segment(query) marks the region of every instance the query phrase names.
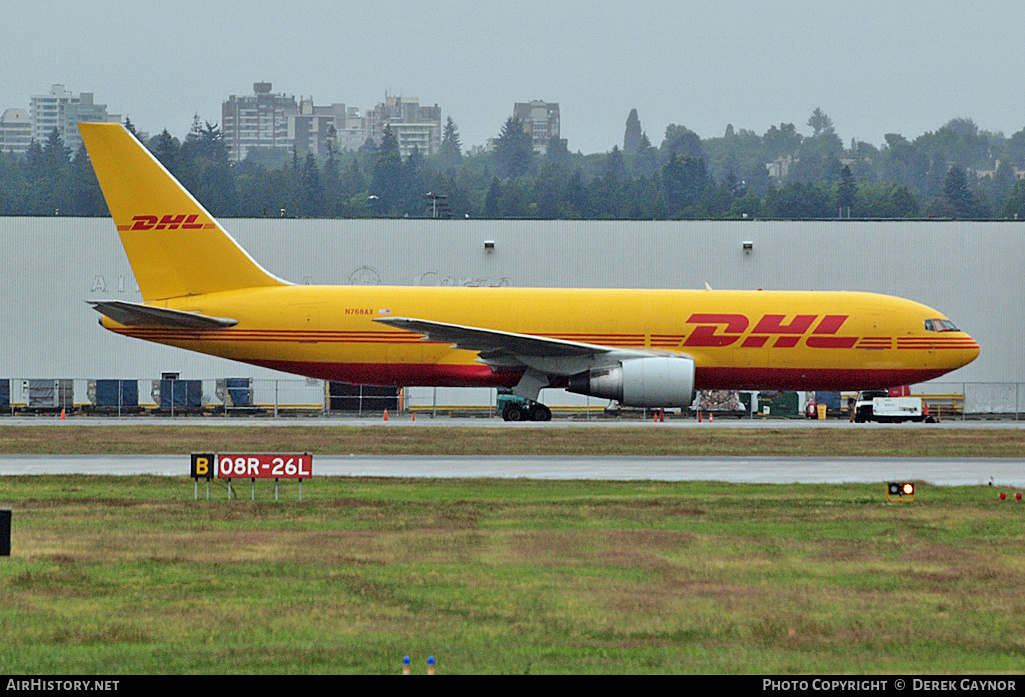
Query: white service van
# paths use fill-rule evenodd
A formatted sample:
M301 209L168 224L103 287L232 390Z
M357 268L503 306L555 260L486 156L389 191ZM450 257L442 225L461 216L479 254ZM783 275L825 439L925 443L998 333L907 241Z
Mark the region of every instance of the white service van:
M908 421L925 422L933 423L933 419L928 414L927 408L920 397L903 396L895 397L889 396L889 392L885 390L870 390L859 393L855 406L854 421L860 423L871 421L887 423L896 423Z

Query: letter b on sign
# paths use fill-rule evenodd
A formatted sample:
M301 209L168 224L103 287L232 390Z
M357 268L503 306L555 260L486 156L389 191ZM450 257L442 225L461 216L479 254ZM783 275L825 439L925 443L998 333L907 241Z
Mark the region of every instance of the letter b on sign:
M215 475L215 455L211 453L193 453L191 456L191 478L201 478L212 479Z

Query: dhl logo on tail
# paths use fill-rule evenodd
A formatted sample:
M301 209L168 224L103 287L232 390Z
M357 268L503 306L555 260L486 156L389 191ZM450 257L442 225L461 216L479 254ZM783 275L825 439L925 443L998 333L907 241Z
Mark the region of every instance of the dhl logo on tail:
M215 229L216 225L211 222L197 222L200 214L165 215L161 217L150 215L139 215L133 216L131 225L118 225L118 231L168 230L182 229L184 230Z

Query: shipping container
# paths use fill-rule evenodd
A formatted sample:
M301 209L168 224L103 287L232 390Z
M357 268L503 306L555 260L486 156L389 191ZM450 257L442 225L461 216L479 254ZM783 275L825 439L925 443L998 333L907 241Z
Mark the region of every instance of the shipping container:
M91 382L93 387L91 399L95 407L102 409L133 409L139 407L138 384L137 380L105 379L99 379Z
M180 411L199 410L203 408L202 380L177 380L163 379L158 382L159 398L155 399L162 411Z
M27 405L29 409L44 410L72 409L74 405L74 392L73 379L29 379L22 382L27 392Z

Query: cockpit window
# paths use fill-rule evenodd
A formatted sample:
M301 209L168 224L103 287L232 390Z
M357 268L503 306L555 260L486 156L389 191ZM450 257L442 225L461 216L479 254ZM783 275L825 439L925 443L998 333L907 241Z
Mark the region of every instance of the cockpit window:
M959 331L952 321L946 319L925 319L925 330L928 331L942 332Z

